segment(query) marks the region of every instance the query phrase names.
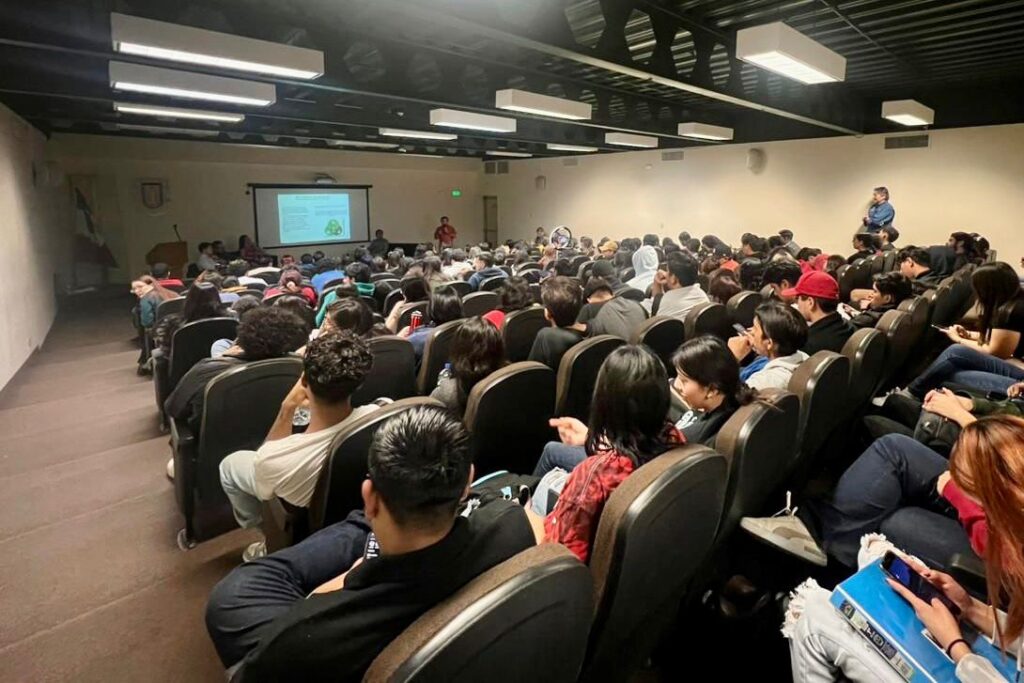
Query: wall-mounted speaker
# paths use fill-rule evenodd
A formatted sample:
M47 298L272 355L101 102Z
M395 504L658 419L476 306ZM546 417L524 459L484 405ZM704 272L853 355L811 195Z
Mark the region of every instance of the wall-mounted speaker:
M535 189L539 191L545 190L547 185L547 181L546 176L541 175L535 177Z
M755 174L760 174L765 168L767 161L767 157L765 151L759 148L751 148L747 154L747 166L748 170Z

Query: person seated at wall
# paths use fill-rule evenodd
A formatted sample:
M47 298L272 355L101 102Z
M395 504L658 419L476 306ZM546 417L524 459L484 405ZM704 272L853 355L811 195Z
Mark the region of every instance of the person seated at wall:
M749 387L740 379L738 362L724 341L712 335L705 335L686 341L672 357L677 374L672 383L673 389L688 409L675 424L685 437L687 443L700 443L713 447L719 430L739 407L750 404L757 399L757 392Z
M499 263L503 263L497 261L494 254L486 252L482 252L475 257L474 264L474 271L468 280L469 283L474 290L478 290L481 283L485 280L494 277L508 277L506 272L494 264Z
M780 297L783 291L795 287L802 274L802 269L796 261L779 260L781 261L772 261L767 264L762 275L762 285L770 286L776 297Z
M744 289L740 284L734 272L726 269L720 268L709 274L708 291L709 300L715 303L725 304L734 296L739 293Z
M217 260L213 257L213 247L211 242L200 242L197 248L198 254L195 264L199 271L212 270L216 270L218 266Z
M927 392L949 382L985 391L1003 392L1011 385L1024 379L1024 295L1013 268L1002 261L979 266L971 275L971 283L979 309L979 331L973 333L957 323L944 331L953 344L945 349L926 371L907 386L907 393L922 400Z
M262 502L277 497L296 507L308 507L332 440L341 429L378 408L374 403L353 409L350 397L363 383L373 363L373 356L365 342L352 333L337 330L319 336L307 345L304 353L302 375L282 402L277 418L259 449L238 451L227 456L220 463L221 484L231 504L236 521L243 528L258 528L262 521ZM309 426L303 433L293 434L292 427L297 411L308 405ZM247 561L266 554L265 540L252 543L245 551L243 559Z
M757 354L756 358L741 370L741 378L752 388L758 390L772 388L785 390L796 367L809 357L801 348L806 344L808 331L807 323L799 313L790 306L778 301L769 301L758 306L755 312L752 328L745 334L731 337L727 344L737 361L741 362L753 352Z
M251 276L247 274L250 269L250 263L240 259L236 259L229 262L226 267L226 271L227 275L236 277L241 286L255 285L261 288L265 288L267 282L261 278Z
M685 438L666 418L670 403L668 379L662 361L644 346L625 345L612 352L601 366L595 385L588 426L573 418L555 418L550 424L559 430L560 444L549 444L542 455L535 473L556 468L569 472L554 508L543 518L538 514L546 509L546 496L535 495L530 516L539 541L562 543L584 563L588 562L602 511L610 495L632 472L667 450L685 443ZM542 486L553 476L549 474Z
M229 255L222 240L215 240L211 243L212 249L212 254L216 261L221 265L225 264L230 260Z
M653 246L645 244L632 254L631 261L635 273L633 277L626 281L626 285L645 293L653 283L659 264L658 254Z
M698 263L691 255L680 252L667 257L665 266L656 273L651 289L651 297L642 302L645 309L653 315L666 316L684 320L693 307L709 301L708 297L698 283Z
M184 284L181 279L171 277L170 268L166 263L155 263L150 268L150 274L161 286L183 288Z
M311 283L318 296L321 294L328 283L337 280L343 280L346 276L346 271L341 266L341 260L334 258L326 257L316 264L317 272L311 279Z
M451 413L461 419L465 411L470 391L481 380L507 364L502 334L494 325L480 317L473 317L465 320L458 328L453 336L449 351L449 362L439 377L437 385L429 396L442 402Z
M497 292L500 299L499 307L483 315L484 319L492 323L500 331L508 314L530 307L533 303L532 295L527 280L521 277L514 276L506 279Z
M628 340L647 318L647 312L639 303L625 297L615 297L610 283L599 277L590 277L584 287L583 295L587 303L582 306L576 320L575 328L590 337L608 334Z
M386 320L385 325L393 334L398 332L398 323L403 313L414 304L427 301L430 294L429 285L423 277L407 277L401 281L402 300L394 305Z
M423 261L423 274L431 289L444 285L451 281L451 278L444 274L441 259L436 256L427 256Z
M859 300L860 309L844 305L850 316L849 324L856 329L868 327L874 328L887 311L898 310L899 304L913 296L911 281L900 272L893 271L877 274L873 277L872 294L866 298Z
M470 437L461 423L438 408L424 407L403 412L387 421L375 434L369 450L366 480L362 483L363 510L353 511L346 519L321 530L296 545L238 567L213 589L206 610L206 627L223 664L233 674L240 668L243 681L360 681L375 657L418 617L482 573L535 544L535 540L521 506L500 498L458 515L473 476ZM380 555L366 553L370 533Z
M308 302L310 306L316 306L317 300L317 293L311 286L303 285L301 272L297 268L292 267L281 270L278 285L265 289L264 296L265 300L271 297L281 294L291 294L303 297Z
M562 357L567 350L583 339L583 333L574 327L582 307L582 291L575 281L565 277L558 276L547 279L542 285L542 302L544 306L544 314L549 326L542 329L537 333L528 360L541 362L557 372Z
M927 250L913 246L909 246L899 251L896 258L899 272L911 281L913 295L920 295L939 286L944 277L941 273L932 270L932 260ZM861 301L872 296L873 289L854 289L851 293L850 300L855 306Z
M880 249L880 244L879 239L876 234L865 232L857 232L852 239L852 244L855 252L846 259L846 263L851 265L860 260L876 254Z
M422 357L425 345L427 340L438 326L459 319L463 317L462 303L458 293L450 288L439 288L431 293L426 312L423 316L419 327L414 330L407 326L399 332L399 336L406 338L412 345L418 362Z
M893 225L885 225L875 234L879 240L879 248L881 252L895 251L894 243L899 239L900 233Z
M833 277L825 273L813 271L801 276L795 287L782 292L783 299L795 301L796 308L809 326L807 340L801 349L809 356L823 350L840 352L855 329L838 314L839 296L839 285Z
M225 316L225 311L218 289L211 283L194 283L188 290L182 312L166 316L153 327L154 354L169 356L174 333L183 325L205 319Z
M274 259L257 245L248 235L241 235L238 242L239 258L247 261L251 263L273 263ZM319 258L323 258L322 251Z

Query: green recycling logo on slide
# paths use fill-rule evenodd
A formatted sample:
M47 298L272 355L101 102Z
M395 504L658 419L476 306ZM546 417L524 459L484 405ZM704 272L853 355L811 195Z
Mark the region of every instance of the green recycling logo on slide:
M335 237L343 234L343 228L340 222L336 219L331 219L324 228L324 233L326 236Z

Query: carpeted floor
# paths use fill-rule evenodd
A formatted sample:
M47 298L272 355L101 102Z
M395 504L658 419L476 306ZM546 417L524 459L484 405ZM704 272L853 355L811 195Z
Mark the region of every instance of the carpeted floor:
M127 311L132 301L121 294L84 295L66 304L45 343L0 394L0 590L0 681L41 683L45 681L224 681L224 675L202 623L205 600L211 586L239 561L241 551L253 537L239 530L182 553L174 541L181 522L164 468L169 455L168 438L159 432L151 380L135 375L136 348Z

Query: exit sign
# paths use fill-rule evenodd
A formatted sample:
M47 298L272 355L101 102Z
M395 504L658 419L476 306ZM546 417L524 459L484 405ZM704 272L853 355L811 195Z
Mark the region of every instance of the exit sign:
M459 189L452 189L451 192L451 196L454 198L458 198L462 196L462 191Z

